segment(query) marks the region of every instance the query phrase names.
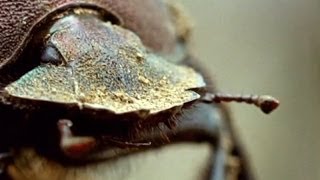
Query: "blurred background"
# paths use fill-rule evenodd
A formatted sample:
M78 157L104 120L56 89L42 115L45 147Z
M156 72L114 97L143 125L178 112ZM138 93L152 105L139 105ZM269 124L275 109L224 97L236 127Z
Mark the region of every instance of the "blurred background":
M194 52L206 65L221 91L239 93L271 94L280 99L281 105L279 109L268 117L254 107L238 104L231 104L235 123L251 157L255 171L259 179L263 180L267 179L278 180L288 179L293 180L313 180L320 179L320 92L320 0L243 0L239 1L229 0L180 0L185 7L194 24Z

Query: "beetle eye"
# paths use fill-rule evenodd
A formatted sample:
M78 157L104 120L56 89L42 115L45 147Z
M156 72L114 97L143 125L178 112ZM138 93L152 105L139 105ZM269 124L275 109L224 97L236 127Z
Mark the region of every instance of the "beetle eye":
M61 54L59 53L57 49L51 46L47 46L43 51L41 55L41 62L44 63L50 63L56 65L62 64L63 62L63 58Z

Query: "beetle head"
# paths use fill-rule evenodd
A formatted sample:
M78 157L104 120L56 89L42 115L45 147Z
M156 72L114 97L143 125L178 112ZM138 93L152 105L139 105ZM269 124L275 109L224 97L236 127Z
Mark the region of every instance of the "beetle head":
M117 114L121 114L131 112L147 112L152 114L172 108L181 105L199 98L201 96L190 89L200 88L205 86L202 76L190 68L176 65L167 61L144 46L136 34L119 26L101 20L96 16L88 14L73 14L60 19L52 25L45 40L46 49L41 57L42 63L5 88L6 93L11 97L34 101L41 101L78 106L81 109L98 109L108 111Z

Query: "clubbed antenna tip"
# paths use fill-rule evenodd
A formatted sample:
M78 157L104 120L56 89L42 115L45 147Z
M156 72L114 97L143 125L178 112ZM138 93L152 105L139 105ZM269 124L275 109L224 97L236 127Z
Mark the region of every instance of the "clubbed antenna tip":
M279 105L280 103L277 99L271 96L267 95L259 95L261 96L255 95L235 95L220 93L219 93L214 94L208 93L204 96L202 97L202 101L209 103L216 102L216 103L225 102L232 102L232 101L241 103L242 102L249 104L253 104L260 108L264 113L268 114L275 110Z
M267 95L262 95L261 97L260 95L257 101L257 104L254 104L258 107L260 107L260 108L264 113L268 114L270 113L278 107L280 103L277 99L271 96Z

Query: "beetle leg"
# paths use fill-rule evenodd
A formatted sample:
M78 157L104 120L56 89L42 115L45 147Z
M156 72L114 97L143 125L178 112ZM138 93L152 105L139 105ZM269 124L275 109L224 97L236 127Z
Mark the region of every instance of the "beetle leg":
M71 129L72 125L73 125L71 121L69 120L63 119L58 121L58 128L60 132L60 147L63 153L69 157L76 158L80 157L86 154L95 148L97 142L95 138L87 136L82 137L78 136L73 136Z
M259 95L261 96L255 95L235 95L220 93L213 94L211 93L207 93L203 96L201 100L204 102L210 103L214 102L218 103L223 102L229 102L233 101L238 102L244 102L248 104L253 104L261 109L264 113L269 114L279 106L279 101L273 97L268 95Z

